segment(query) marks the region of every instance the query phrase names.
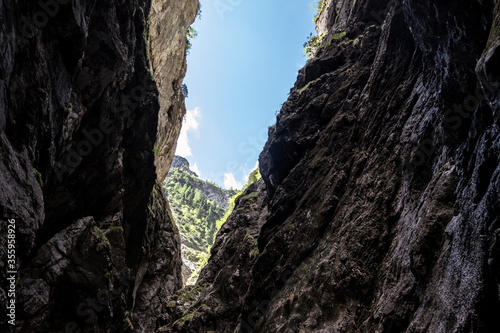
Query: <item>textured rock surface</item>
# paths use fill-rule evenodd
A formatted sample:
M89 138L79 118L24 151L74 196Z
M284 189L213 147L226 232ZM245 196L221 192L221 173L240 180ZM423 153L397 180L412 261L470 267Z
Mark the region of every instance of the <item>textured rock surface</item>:
M179 331L194 332L230 332L234 330L236 316L241 310L242 305L241 301L245 295L251 279L250 269L259 255L257 240L262 226L267 215L265 188L265 183L261 180L251 185L235 200L235 209L226 222L222 225L211 251L211 258L208 264L202 269L196 286L186 288L173 297L169 298L170 306L165 307L161 320L165 324L160 331L165 332L175 332Z
M188 169L190 168L190 165L188 160L180 156L177 156L175 155L172 161L171 165L171 169L175 168L179 168L182 167Z
M149 54L149 21L150 1L59 1L57 2L9 1L0 3L0 43L2 47L0 59L0 215L2 219L0 257L6 259L6 218L16 219L18 264L17 305L17 325L14 330L22 332L62 332L69 326L69 331L96 332L153 332L164 299L181 287L180 238L174 226L154 165L160 105L158 89L153 79ZM177 69L169 71L166 63L158 73L165 82L181 82L184 72L186 28L194 19L197 5L189 1L193 8L173 6L161 20L171 17L170 28L185 32L164 42ZM4 287L6 268L2 258L0 301L0 326L5 327L7 298ZM182 116L160 121L162 127L179 128ZM172 115L181 115L184 111L178 95L170 108ZM163 149L174 151L176 142L168 139L161 144ZM161 172L165 173L169 165L164 165Z
M259 158L263 181L249 187L217 237L210 261L201 273L198 285L176 292L181 283L180 242L158 181L169 169L163 165L157 174L154 165L170 161L183 112L179 86L185 69L185 31L198 8L194 2L154 2L153 45L147 41L149 2L117 1L76 1L47 9L53 12L44 24L37 2L20 1L0 2L2 56L0 60L0 216L16 220L18 248L18 332L58 332L79 327L84 332L251 332L496 332L500 326L500 175L499 82L500 10L498 1L440 2L369 0L327 0L318 21L318 32L325 35L315 57L301 71ZM6 292L0 289L0 325L5 325ZM168 119L176 119L162 137L155 135ZM5 258L6 237L1 236L0 257ZM152 67L159 80L160 94L152 79ZM181 49L154 42L164 38ZM0 279L6 281L5 266L1 266ZM152 48L153 62L148 59L148 45ZM160 23L174 26L163 32ZM5 223L2 219L0 234L5 235ZM29 23L34 15L38 28Z
M185 57L186 41L186 34L198 11L199 5L198 0L173 1L153 0L151 11L151 56L154 74L159 87L159 97L160 111L158 121L158 134L155 145L158 149L158 153L155 158L158 180L163 183L173 158L184 115L186 111L181 86L187 68Z
M500 197L500 102L498 60L500 40L498 1L436 3L419 1L326 0L324 10L318 21L318 32L327 33L315 57L300 71L296 84L270 132L259 162L266 188L260 188L258 198L267 198L252 211L238 209L218 235L213 253L200 278L201 294L175 323L166 325L177 332L496 332L500 326ZM257 239L258 251L248 260L246 243L240 238L247 230Z

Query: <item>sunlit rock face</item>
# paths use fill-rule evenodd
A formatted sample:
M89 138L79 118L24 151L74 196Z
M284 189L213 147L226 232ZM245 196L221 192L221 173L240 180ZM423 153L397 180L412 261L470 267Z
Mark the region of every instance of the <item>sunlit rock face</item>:
M58 0L53 1L4 1L0 3L0 38L2 49L0 60L0 215L2 219L0 257L7 258L6 218L15 220L17 249L16 270L17 302L15 327L7 324L6 308L8 297L5 289L0 290L1 326L20 332L153 332L164 299L181 287L180 237L172 221L155 166L155 144L160 139L162 151L169 155L175 151L175 140L164 140L157 133L159 125L175 133L180 126L183 111L179 95L175 96L174 118L165 121L161 98L165 93L162 85L153 80L160 78L167 82L182 82L184 72L186 29L194 20L198 6L197 1L187 1L185 6L154 7L154 20L165 9L161 20L170 22L166 30L175 31L175 37L164 41L154 40L163 36L148 31L162 22L149 20L151 1L76 1ZM172 62L163 62L160 69L151 62L151 49L162 43ZM0 278L5 282L7 269L2 263ZM168 165L162 165L161 174L168 172Z
M326 1L318 20L318 32L325 35L315 56L299 73L296 83L269 133L269 139L258 161L265 184L250 190L258 193L252 202L241 200L217 237L210 260L200 275L199 285L201 292L183 312L172 312L176 322L165 323L164 330L179 332L496 332L500 326L500 169L499 50L499 1L437 3L408 0L402 2L366 0Z
M175 148L182 124L182 120L186 112L181 86L187 68L186 61L186 33L199 9L199 0L171 1L153 0L151 10L150 42L152 67L158 86L159 94L158 99L160 107L157 135L155 146L157 153L155 157L155 164L159 181L163 182L167 174L175 152Z

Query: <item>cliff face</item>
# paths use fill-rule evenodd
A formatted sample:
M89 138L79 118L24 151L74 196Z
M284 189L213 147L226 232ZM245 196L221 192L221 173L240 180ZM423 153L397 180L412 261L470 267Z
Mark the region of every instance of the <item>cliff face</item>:
M202 290L179 320L166 326L177 332L496 332L500 326L500 165L499 2L488 1L439 3L418 1L326 0L318 19L318 32L324 36L314 58L300 72L296 83L269 133L269 139L258 161L265 184L259 187L254 205L240 201L227 223L218 234L209 262L200 275L199 286ZM246 240L256 239L257 248L253 252Z
M10 329L25 332L77 332L126 331L151 332L155 328L158 310L164 298L181 287L180 238L174 226L154 165L158 126L167 124L157 100L165 94L161 81L156 85L151 67L149 25L150 1L12 1L0 3L2 53L0 57L0 215L2 219L0 257L7 258L7 219L15 219L17 248L16 277L16 326ZM181 40L178 33L168 41L173 63L185 68L185 30L194 19L198 4L194 0L181 7L172 5L167 14L172 18L171 25L184 32ZM183 110L178 99L170 109L173 132L180 126ZM161 76L169 82L182 82L183 70L166 71L165 66ZM3 286L0 295L2 327L6 327L7 290ZM174 140L166 140L160 145L173 152L175 148ZM1 266L0 279L6 281L7 267ZM182 17L182 22L172 19Z
M235 199L235 208L225 223L221 226L211 250L211 256L208 263L201 271L195 286L188 286L170 298L160 319L160 332L233 332L236 325L238 316L242 309L242 303L252 279L251 267L257 259L259 254L257 242L262 226L266 222L267 210L266 186L262 179L250 185L240 196Z
M199 9L199 0L175 1L152 0L150 29L151 39L151 53L152 65L156 81L161 87L159 94L160 113L159 111L157 136L155 145L156 149L155 164L159 181L163 182L167 174L174 155L177 141L181 128L183 118L186 112L181 86L187 68L186 59L186 33Z
M171 169L176 168L182 168L189 169L190 167L189 161L186 159L180 156L174 156L174 157L171 164Z
M175 293L181 285L180 239L158 180L167 173L184 110L180 89L185 67L185 33L198 8L196 2L153 2L151 44L148 32L150 1L60 1L54 2L0 1L2 53L0 59L0 172L1 258L7 258L7 219L15 221L17 249L16 268L16 325L13 332L144 332L161 331L192 332L496 332L500 326L500 90L500 5L498 1L439 2L372 0L325 0L317 21L317 31L322 38L313 58L302 70L270 133L259 162L263 180L251 185L236 202L234 212L217 235L211 257L196 286ZM6 326L7 287L0 290L1 326ZM7 282L7 268L3 262L0 279Z

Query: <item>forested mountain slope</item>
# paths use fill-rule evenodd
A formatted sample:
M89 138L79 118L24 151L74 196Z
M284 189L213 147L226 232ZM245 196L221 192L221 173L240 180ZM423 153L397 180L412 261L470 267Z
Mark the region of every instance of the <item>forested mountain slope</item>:
M194 172L189 169L189 161L179 156L174 156L172 166L163 184L170 204L174 219L180 231L182 246L183 268L183 276L186 281L192 273L205 263L209 255L209 250L213 243L217 227L217 221L221 220L229 206L230 198L239 192L232 190L225 190L212 182L201 180ZM197 279L193 276L192 283Z

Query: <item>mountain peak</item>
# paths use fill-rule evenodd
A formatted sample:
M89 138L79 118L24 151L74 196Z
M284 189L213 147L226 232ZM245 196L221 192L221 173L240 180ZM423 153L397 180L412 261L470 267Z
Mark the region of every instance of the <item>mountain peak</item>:
M171 167L172 168L177 168L184 167L188 169L190 168L190 166L189 161L185 158L181 156L175 155L172 162Z

